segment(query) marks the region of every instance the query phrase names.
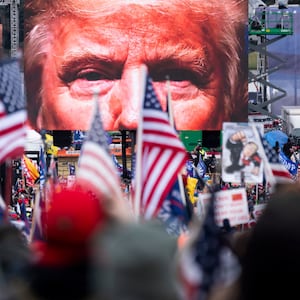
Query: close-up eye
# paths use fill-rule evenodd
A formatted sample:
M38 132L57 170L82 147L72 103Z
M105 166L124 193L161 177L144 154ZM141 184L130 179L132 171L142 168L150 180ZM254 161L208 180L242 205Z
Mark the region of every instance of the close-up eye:
M99 72L91 70L92 71L86 70L85 71L79 72L79 74L77 76L78 79L86 79L88 81L95 81L108 79L107 76Z
M95 81L108 80L112 80L116 79L115 77L108 73L100 70L92 69L82 69L78 70L74 69L76 70L67 70L62 74L61 78L64 82L69 83L73 82L76 80L83 80L92 82Z
M96 87L100 88L102 94L104 94L109 91L112 87L114 83L120 76L115 72L111 72L106 68L103 67L87 66L82 63L77 65L74 63L68 65L62 69L60 76L59 76L63 83L68 86L72 94L78 97L86 95L91 95Z
M99 81L99 82L104 81L104 82L116 80L120 79L121 77L122 68L121 68L110 63L104 62L100 60L96 57L97 58L83 57L85 58L72 59L63 63L59 71L59 78L64 82L68 84L78 80L81 81L91 82L91 83Z
M205 86L209 83L210 77L205 74L206 76L197 73L192 70L180 69L171 69L162 71L158 72L155 72L151 73L151 74L153 81L160 82L167 81L165 80L170 80L174 85L183 86L193 85L199 88L205 88Z

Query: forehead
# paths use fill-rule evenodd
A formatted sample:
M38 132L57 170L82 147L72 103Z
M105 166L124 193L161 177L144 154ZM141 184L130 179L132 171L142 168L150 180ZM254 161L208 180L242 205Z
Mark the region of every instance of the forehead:
M72 7L76 9L84 8L89 9L96 9L101 7L103 9L111 9L114 7L133 5L164 7L168 7L182 3L182 1L176 0L171 0L167 1L161 0L88 0L90 1L82 0L64 0L64 3L63 1L65 7ZM192 1L187 1L185 2L185 6L187 6L196 1L190 0ZM61 2L61 0L56 0L57 3ZM201 0L197 1L201 2Z
M189 14L191 18L194 13L201 19L201 15L211 15L209 16L216 19L223 17L228 14L226 7L222 2L217 1L215 5L216 7L212 7L212 4L206 4L210 2L215 2L215 0L206 1L196 0L198 1L191 0L187 1L171 0L166 1L158 0L91 0L87 1L79 0L65 0L59 6L58 3L48 6L48 9L54 11L54 15L58 14L62 15L66 15L71 12L79 16L94 17L92 16L101 14L103 16L113 14L119 11L125 11L127 8L136 10L139 8L145 10L157 11L167 16L176 14L176 18L180 18L181 14ZM46 7L44 11L48 11Z
M205 10L194 12L190 6L179 3L177 6L177 0L173 0L172 4L162 4L162 0L146 0L142 1L130 0L118 0L108 1L92 0L88 2L79 0L72 1L68 1L69 5L54 13L53 16L57 15L62 21L60 30L66 31L65 26L74 26L73 31L78 25L87 32L96 31L101 35L109 30L112 35L108 34L108 38L113 38L114 32L122 30L125 34L143 37L155 34L159 34L160 37L166 35L171 39L175 37L180 43L180 39L188 36L192 44L199 40L203 43L203 39L210 31L210 39L217 41L216 30L209 29L218 27L218 23L215 12L212 17L208 17L209 12ZM57 22L53 22L53 26L57 26Z
M54 27L62 32L66 33L66 26L76 26L70 32L77 30L79 25L87 33L98 32L99 36L108 34L108 38L114 38L114 32L123 30L124 34L143 38L152 34L158 34L160 39L165 35L167 39L177 39L178 43L183 38L188 37L189 41L188 44L203 43L209 34L209 41L205 42L214 45L220 44L220 28L221 19L225 17L224 7L218 3L218 9L206 4L202 6L192 0L188 1L168 0L170 1L152 0L144 0L140 1L134 0L91 0L87 1L79 0L65 0L59 8L54 5L44 21L48 24L52 24L51 33L55 32ZM63 20L60 29L57 28L57 18ZM76 24L70 23L76 19ZM157 36L153 36L153 42Z
M95 11L91 18L73 18L63 17L59 23L54 22L52 32L55 36L54 41L59 39L61 43L54 43L53 47L57 49L62 49L62 54L67 49L73 52L83 49L87 51L93 50L103 54L108 53L112 59L115 51L123 47L123 52L124 58L127 57L127 50L132 49L132 56L138 53L149 60L154 59L152 56L174 56L176 52L182 55L191 57L191 63L196 63L193 59L208 59L208 50L213 42L213 38L207 39L204 28L193 22L188 14L182 14L177 18L166 16L162 17L161 12L156 11L152 12L145 11L138 7L115 11L113 14L100 17ZM120 58L120 51L116 55Z

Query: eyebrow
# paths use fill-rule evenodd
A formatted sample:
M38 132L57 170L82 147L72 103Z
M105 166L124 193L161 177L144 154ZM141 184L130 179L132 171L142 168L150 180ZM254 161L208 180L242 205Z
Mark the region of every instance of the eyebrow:
M108 55L104 55L88 52L74 52L73 54L71 50L63 59L58 69L58 77L65 81L71 81L71 74L82 69L84 67L92 67L105 69L113 71L117 74L121 74L124 65L124 61L122 60L111 59Z
M193 48L191 47L184 47L180 44L175 46L171 45L166 47L162 53L159 51L150 51L150 56L148 54L145 62L149 67L151 69L163 69L167 67L173 66L178 68L189 69L193 71L201 74L205 76L209 76L214 70L214 64L210 54L206 47Z
M211 61L210 55L206 48L206 47L195 48L189 47L185 47L181 45L169 45L162 47L163 51L157 50L159 46L158 44L156 48L152 49L145 53L145 57L141 60L149 67L149 71L154 70L161 70L172 67L179 68L188 69L201 74L204 76L209 76L213 71L214 65ZM83 67L89 66L94 67L93 66L113 71L118 74L121 75L124 65L126 61L113 55L110 53L100 53L103 51L83 50L85 51L73 49L65 53L58 70L59 78L67 80L66 76L77 69L79 70Z

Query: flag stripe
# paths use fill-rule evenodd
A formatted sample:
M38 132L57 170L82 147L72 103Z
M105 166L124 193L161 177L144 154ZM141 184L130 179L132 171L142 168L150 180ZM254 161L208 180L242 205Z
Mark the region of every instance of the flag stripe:
M24 149L24 145L26 136L26 130L24 129L20 129L19 131L15 132L14 131L9 134L9 136L4 136L2 141L2 137L0 135L0 141L1 139L0 146L0 161L2 162L8 158L14 158L19 156L21 157L23 153Z
M0 134L4 133L5 134L10 131L11 127L12 129L16 129L23 126L22 125L24 122L25 124L27 114L25 110L19 110L21 111L16 111L14 114L6 115L5 122L0 122Z
M142 113L142 123L139 129L141 132L141 141L138 141L141 145L142 156L141 161L141 197L135 201L140 201L140 212L146 220L156 217L162 206L163 202L172 188L180 170L185 165L186 151L183 145L179 139L175 130L170 124L168 116L162 109L158 99L153 88L151 79L148 75Z
M81 150L76 177L79 182L86 182L86 184L90 184L94 192L108 199L114 199L118 200L122 199L120 184L120 180L117 174L117 169L114 164L113 159L110 155L109 150L106 133L104 131L98 105L97 94L95 100L95 107L94 116L89 130L83 143Z
M149 178L145 177L146 181L144 183L145 189L142 200L146 209L147 209L148 213L144 213L146 218L156 213L156 211L161 205L161 201L163 201L166 193L164 191L166 187L171 179L170 177L173 173L170 174L170 168L168 169L167 167L170 162L170 153L165 152L158 157L154 165L152 165L153 169L151 173ZM151 192L148 190L151 189ZM163 169L163 174L162 172Z
M171 162L175 159L180 159L179 155L176 155L174 159L174 153L164 153L155 163L153 172L150 173L150 177L146 178L144 183L145 189L145 194L144 192L145 199L143 199L143 203L147 206L151 200L153 194L158 193L158 190L163 190L164 186L171 183L171 184L175 183L173 181L174 176L176 178L178 172L180 168ZM152 186L152 193L150 194L146 191ZM154 185L146 185L149 181Z
M86 158L80 163L81 171L81 176L84 176L86 178L90 178L90 182L98 189L100 185L103 193L108 194L115 188L114 182L118 180L115 170L115 166L107 159L105 159L106 154L104 149L100 148L99 150L94 144L90 142L86 142L83 149L82 154ZM114 180L111 179L114 178Z

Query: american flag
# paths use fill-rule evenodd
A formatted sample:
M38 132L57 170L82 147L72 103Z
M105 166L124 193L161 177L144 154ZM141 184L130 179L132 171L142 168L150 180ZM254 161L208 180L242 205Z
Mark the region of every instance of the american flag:
M16 58L7 60L0 61L0 163L4 162L4 161L18 157L22 157L24 149L26 136L26 128L25 124L27 119L27 112L25 106L25 99L22 87L22 80L19 62Z
M204 219L199 230L198 234L195 234L195 239L184 249L179 259L179 271L183 289L183 298L187 300L206 300L213 286L227 286L233 283L239 277L241 269L238 259L229 247L224 237L220 227L216 224L215 217L215 195L212 191L211 200L206 210Z
M120 180L118 176L117 171L112 158L110 155L106 133L103 128L100 112L99 111L97 99L96 98L95 113L91 126L83 142L79 159L76 177L79 182L86 182L97 195L103 196L107 199L113 198L122 199L120 185Z
M185 166L186 156L186 151L175 130L170 124L168 114L164 112L154 90L151 79L148 75L146 81L145 95L143 103L142 118L142 124L139 123L137 140L138 144L138 151L141 151L140 166L135 166L140 169L139 174L135 174L136 178L135 184L138 185L138 177L140 174L140 195L135 194L135 202L140 201L138 214L142 215L144 219L148 220L156 217L165 199L172 187L177 177L180 170ZM135 186L136 193L138 186Z
M290 173L280 160L279 157L278 153L272 148L264 137L259 133L260 139L262 145L263 151L263 157L265 157L264 161L264 165L266 176L266 180L269 181L274 184L281 183L292 183L294 182Z

